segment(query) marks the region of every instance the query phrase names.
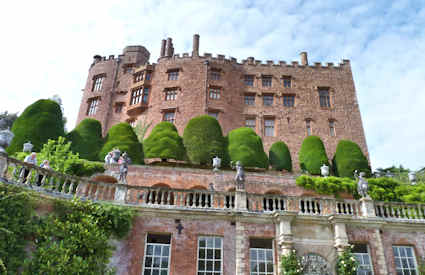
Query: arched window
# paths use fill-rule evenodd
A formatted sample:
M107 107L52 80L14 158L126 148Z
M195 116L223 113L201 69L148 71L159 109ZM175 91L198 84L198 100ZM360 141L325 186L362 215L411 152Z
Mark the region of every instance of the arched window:
M303 274L308 275L332 275L330 265L326 260L326 259L319 255L314 253L308 253L307 255L303 256L302 260L303 270Z

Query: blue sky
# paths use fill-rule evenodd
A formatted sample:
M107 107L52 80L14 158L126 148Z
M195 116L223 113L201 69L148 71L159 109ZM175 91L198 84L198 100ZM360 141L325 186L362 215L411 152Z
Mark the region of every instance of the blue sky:
M410 0L354 1L343 0L335 1L310 0L306 1L271 1L214 0L156 1L152 0L134 1L10 1L2 7L4 14L0 18L2 43L0 49L3 54L0 69L2 80L0 111L18 112L39 98L47 98L58 93L63 100L68 131L74 128L82 91L93 55L119 54L126 45L143 44L151 53L151 62L155 62L158 56L161 38L173 37L176 53L191 52L192 34L197 33L201 35L200 51L235 57L240 60L250 56L263 60L299 60L300 51L308 51L310 62L339 62L343 59L350 59L373 168L401 164L412 169L422 168L425 164L425 123L425 5L423 1Z

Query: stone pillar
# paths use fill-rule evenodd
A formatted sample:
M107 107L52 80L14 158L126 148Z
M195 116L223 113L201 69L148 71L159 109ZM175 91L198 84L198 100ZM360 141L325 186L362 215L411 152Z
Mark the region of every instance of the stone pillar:
M376 214L374 204L372 199L368 196L360 199L360 201L361 213L362 217L376 217Z
M247 262L246 256L247 246L247 239L245 235L245 227L243 223L239 221L236 221L236 270L235 274L246 274L247 268L246 266Z
M346 247L349 246L347 233L346 230L346 224L342 222L335 222L334 225L334 237L335 245L334 245L337 250L338 255L341 255Z
M301 61L301 65L305 66L309 65L308 64L307 52L302 52L300 53Z
M8 164L7 154L5 153L0 153L0 177L5 177L7 172Z
M125 203L127 192L128 188L126 184L122 184L121 182L117 184L116 187L114 198L114 202L115 201L119 203Z
M371 238L371 242L375 244L376 250L376 259L378 274L376 275L380 275L389 274L388 272L386 260L384 252L384 248L380 231L379 227L374 230L374 236L375 237Z
M166 44L167 42L164 38L161 42L161 44L160 57L164 57L166 52Z
M288 255L293 248L293 237L292 232L291 223L293 219L296 215L295 211L294 213L287 213L283 215L277 213L275 214L276 232L276 239L279 247L278 251L278 255L277 266L278 274L281 274L281 261L280 259L282 255Z
M199 41L200 37L199 34L195 34L193 37L193 47L192 56L197 56L195 57L199 56Z
M241 210L246 211L247 209L247 192L244 190L236 190L235 193L235 207L237 210Z

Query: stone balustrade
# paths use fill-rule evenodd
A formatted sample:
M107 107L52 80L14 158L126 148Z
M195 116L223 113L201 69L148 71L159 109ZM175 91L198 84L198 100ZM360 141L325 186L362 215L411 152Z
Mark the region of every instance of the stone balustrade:
M38 191L66 198L79 197L83 199L97 201L106 201L129 205L151 208L186 210L209 210L233 212L247 211L252 214L258 213L289 212L304 216L321 216L342 215L356 217L376 217L384 220L409 221L425 222L425 204L412 204L389 202L365 201L372 204L370 208L367 204L362 205L362 201L343 199L309 197L303 196L286 196L278 194L257 194L244 192L246 199L246 209L239 209L236 203L239 192L226 192L207 190L181 189L173 189L160 187L135 186L118 183L95 182L87 178L73 176L42 168L11 158L0 152L0 179L6 182L26 187Z

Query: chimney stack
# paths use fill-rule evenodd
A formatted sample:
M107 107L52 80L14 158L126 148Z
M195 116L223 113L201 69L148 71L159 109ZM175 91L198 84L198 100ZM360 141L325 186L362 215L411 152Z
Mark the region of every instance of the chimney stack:
M161 42L161 46L160 57L164 57L166 52L166 42L167 42L164 38Z
M193 37L193 47L192 56L199 56L199 41L200 37L199 34L194 34Z
M172 38L167 38L166 45L166 55L167 57L171 57L173 55L173 51Z
M309 65L308 64L307 52L302 52L300 53L301 61L301 65L305 66Z

